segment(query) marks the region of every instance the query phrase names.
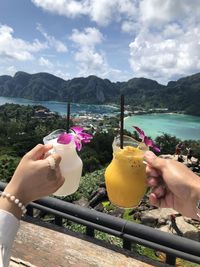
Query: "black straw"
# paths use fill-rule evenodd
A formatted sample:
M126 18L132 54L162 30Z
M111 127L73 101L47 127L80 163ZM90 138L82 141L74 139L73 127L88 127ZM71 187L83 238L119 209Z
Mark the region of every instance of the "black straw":
M124 123L124 95L121 95L121 101L120 105L121 109L120 116L120 148L123 149L123 139Z
M70 115L70 103L68 103L67 106L67 128L66 129L67 133L69 133L69 129Z

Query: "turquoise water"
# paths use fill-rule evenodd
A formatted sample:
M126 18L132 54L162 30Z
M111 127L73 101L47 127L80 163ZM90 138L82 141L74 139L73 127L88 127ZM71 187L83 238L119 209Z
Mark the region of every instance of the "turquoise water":
M181 139L184 140L192 139L193 140L200 140L200 117L193 116L180 114L152 114L148 115L140 115L128 117L125 120L124 124L124 128L132 133L134 130L133 125L137 126L143 129L146 135L150 136L153 140L154 139L161 134L166 133Z
M52 111L57 112L61 115L63 115L67 113L67 104L66 102L48 101L34 101L21 98L4 97L0 97L0 105L2 105L6 103L11 103L23 105L41 105L48 108L48 109ZM110 106L106 105L89 105L83 104L71 103L71 114L82 114L86 113L101 114L105 114L114 115L120 110L115 107Z
M200 117L178 114L152 114L148 115L141 115L133 116L126 118L124 124L124 128L133 133L133 124L143 129L146 135L150 136L154 139L158 136L164 134L162 133L167 133L183 140L190 139L196 140L200 140ZM40 105L44 106L48 108L52 111L57 112L62 115L66 114L67 108L67 102L45 101L35 101L19 98L0 97L0 105L7 103L12 103L24 105ZM116 108L111 106L103 105L91 105L71 103L71 114L82 114L86 113L99 114L116 115L120 111Z

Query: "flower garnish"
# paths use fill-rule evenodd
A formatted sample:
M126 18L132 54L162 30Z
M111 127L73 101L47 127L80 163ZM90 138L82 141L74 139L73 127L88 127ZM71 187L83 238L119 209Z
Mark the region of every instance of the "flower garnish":
M153 147L152 148L154 151L159 153L160 151L160 150L154 143L151 139L146 136L143 130L136 126L133 126L138 133L140 138L145 145L149 147Z
M58 137L57 142L61 144L68 144L72 141L74 141L75 144L78 151L80 151L82 147L82 143L89 143L93 137L90 134L83 132L85 130L81 127L77 126L71 128L69 133L63 133Z

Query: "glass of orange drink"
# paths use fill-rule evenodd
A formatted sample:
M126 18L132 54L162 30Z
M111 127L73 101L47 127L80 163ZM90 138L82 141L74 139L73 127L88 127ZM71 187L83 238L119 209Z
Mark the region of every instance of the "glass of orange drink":
M111 203L118 207L127 208L132 208L138 206L145 193L147 189L145 165L143 161L144 152L148 150L148 147L142 142L137 141L131 137L127 136L123 136L123 148L120 148L120 136L114 138L113 145L113 158L111 162L106 169L105 174L105 179L106 187L109 199Z

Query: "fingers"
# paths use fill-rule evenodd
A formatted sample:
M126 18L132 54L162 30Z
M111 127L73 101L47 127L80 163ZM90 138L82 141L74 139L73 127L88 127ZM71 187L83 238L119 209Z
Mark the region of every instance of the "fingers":
M49 156L45 159L47 161L49 166L51 170L55 170L59 165L61 161L61 156L57 154L53 154Z
M152 176L152 177L156 177L160 176L160 171L157 170L153 168L149 165L146 165L146 171L147 177Z
M152 152L151 151L147 151L146 153L145 151L144 158L145 160L149 166L153 168L158 170L162 170L164 168L165 164L165 160L158 157Z
M158 199L163 198L166 194L166 187L164 185L160 185L158 186L157 186L152 189L152 193L156 194L155 195Z
M158 186L159 182L157 177L153 177L151 176L147 178L147 182L148 186L153 187L154 187Z
M152 193L149 195L149 200L151 204L151 205L155 206L159 208L163 208L167 207L167 204L165 198L158 198L156 194Z
M37 145L25 155L27 157L33 160L37 160L42 158L46 152L48 152L52 147L52 145L45 145L39 144Z
M165 184L161 176L164 165L163 159L158 158L153 152L149 151L145 153L145 157L144 157L147 163L146 169L147 177L147 183L151 188L151 192L149 195L149 200L152 205L162 208L162 207L166 207L166 203L165 197L167 193L167 189Z
M43 161L46 161L48 165L49 170L47 176L48 181L52 182L54 187L52 193L58 190L63 184L65 180L61 173L59 166L61 159L61 158L58 154L54 154L49 156Z
M166 207L166 200L165 200L167 192L167 187L163 181L163 180L160 176L156 177L152 177L152 176L147 178L147 183L151 188L151 192L149 195L149 200L151 204L157 207L163 208Z

